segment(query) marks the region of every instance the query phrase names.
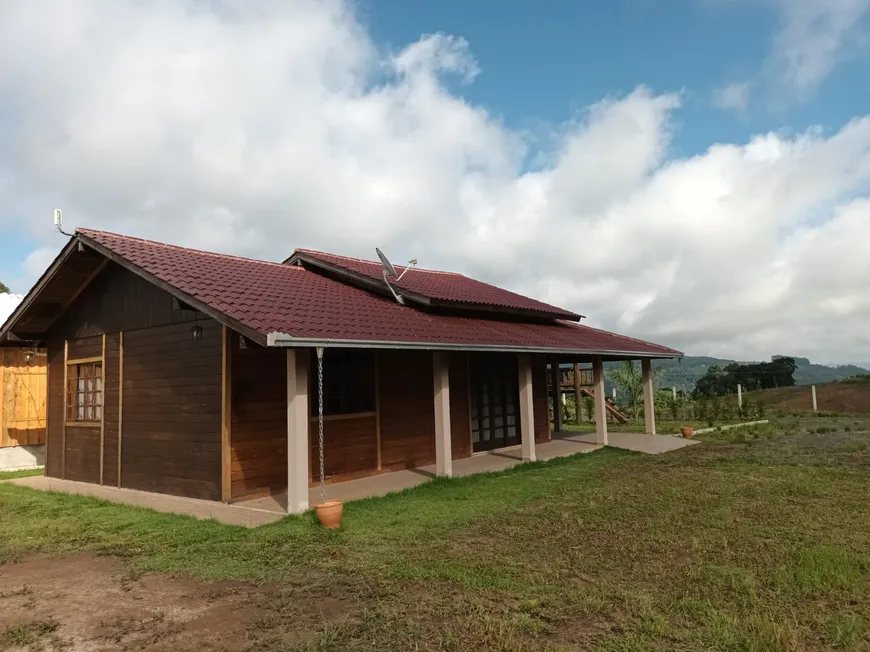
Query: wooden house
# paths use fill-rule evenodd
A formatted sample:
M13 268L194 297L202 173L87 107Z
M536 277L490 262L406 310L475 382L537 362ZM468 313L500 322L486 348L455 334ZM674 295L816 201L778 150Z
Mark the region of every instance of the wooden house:
M199 251L80 228L0 331L0 347L47 347L47 474L54 477L227 502L285 492L290 513L308 508L308 486L319 481L317 426L320 384L318 351L322 351L322 377L326 479L331 482L433 464L441 475L451 475L452 460L501 447L521 446L524 459L535 459L535 445L550 440L546 373L563 362L591 362L604 415L603 360L641 359L648 373L650 359L681 356L673 349L581 325L580 315L453 273L412 269L394 286L403 304L398 303L384 282L380 264L301 249L281 264ZM599 439L606 442L606 418L598 420Z

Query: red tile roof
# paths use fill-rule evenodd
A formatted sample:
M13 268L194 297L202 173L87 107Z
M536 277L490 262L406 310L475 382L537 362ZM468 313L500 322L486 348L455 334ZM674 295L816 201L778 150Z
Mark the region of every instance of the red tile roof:
M496 349L570 353L631 354L665 357L680 356L679 352L669 348L566 321L526 323L432 314L406 306L299 267L206 252L98 231L79 229L76 236L98 250L152 276L190 298L251 332L263 343L269 341L288 344L290 339L298 339L301 345L346 341L387 347L391 345L467 349Z
M415 268L411 268L397 281L390 279L393 286L401 295L403 290L420 296L449 304L460 304L455 307L487 307L502 308L555 318L579 321L581 315L456 273ZM298 248L288 262L298 258L313 263L322 262L382 283L382 263ZM406 268L398 267L397 271L402 274Z

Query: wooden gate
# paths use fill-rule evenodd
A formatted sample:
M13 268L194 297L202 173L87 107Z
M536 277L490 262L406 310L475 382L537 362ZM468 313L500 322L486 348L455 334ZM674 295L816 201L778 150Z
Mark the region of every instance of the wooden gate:
M37 351L30 354L21 349L0 349L0 447L39 445L45 443L46 423L46 357L44 351Z

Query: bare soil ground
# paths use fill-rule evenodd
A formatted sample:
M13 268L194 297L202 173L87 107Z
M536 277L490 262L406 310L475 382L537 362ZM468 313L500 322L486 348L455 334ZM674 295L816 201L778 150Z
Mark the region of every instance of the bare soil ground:
M118 559L81 555L55 559L36 559L1 567L0 580L0 649L28 649L100 651L105 650L244 650L246 625L257 612L245 603L250 588L240 582L202 583L191 579L152 575L134 577Z

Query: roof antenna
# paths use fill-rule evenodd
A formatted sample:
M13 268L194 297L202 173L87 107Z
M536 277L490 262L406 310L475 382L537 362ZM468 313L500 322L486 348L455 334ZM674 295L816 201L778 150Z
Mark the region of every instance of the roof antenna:
M398 283L405 274L411 268L407 266L400 276L395 268L384 253L380 249L376 247L376 252L383 266L383 277L385 283L395 299L399 304L404 305L404 299L396 293L389 281L389 276L394 277ZM415 266L417 263L417 259L413 259L408 263Z
M73 234L68 233L63 230L62 219L62 210L57 207L54 211L54 224L57 228L59 232L63 235L70 237L74 237Z

